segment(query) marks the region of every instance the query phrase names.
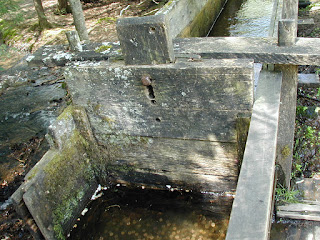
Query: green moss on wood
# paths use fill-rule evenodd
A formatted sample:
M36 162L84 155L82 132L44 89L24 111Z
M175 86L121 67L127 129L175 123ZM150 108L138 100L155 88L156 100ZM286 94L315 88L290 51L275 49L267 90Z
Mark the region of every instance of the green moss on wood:
M95 49L95 52L100 53L107 51L108 51L114 46L110 45L103 45Z
M72 119L72 116L74 109L72 105L70 105L66 108L65 108L63 112L58 116L57 120L68 120Z
M283 147L281 151L281 155L285 158L286 158L290 155L291 151L289 146L287 145Z
M64 224L72 219L78 206L79 201L83 199L84 193L90 188L90 184L96 175L92 169L90 155L88 155L87 150L90 146L90 143L82 136L78 130L74 130L69 140L66 144L61 153L57 153L54 157L44 168L45 175L44 182L45 188L47 189L48 199L51 203L55 207L53 217L55 235L59 239L64 239L64 232L62 231ZM78 190L73 188L78 187Z

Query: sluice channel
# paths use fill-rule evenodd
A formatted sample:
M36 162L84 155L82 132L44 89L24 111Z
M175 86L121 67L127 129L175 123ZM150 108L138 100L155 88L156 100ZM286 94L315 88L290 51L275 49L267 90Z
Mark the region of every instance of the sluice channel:
M225 239L228 227L229 219L231 210L233 195L228 193L200 192L193 192L172 188L169 184L166 190L156 190L140 188L129 188L124 185L119 184L116 186L108 187L98 193L99 198L89 204L77 221L68 238L73 240L80 239L118 239L122 240L141 239L163 239L161 240L177 239L186 240ZM274 0L229 0L224 7L219 17L208 33L208 37L234 36L257 37L268 37ZM257 69L261 66L258 63Z
M268 37L275 0L219 0L187 1L171 0L156 16L131 19L118 19L117 27L120 42L84 45L83 52L71 53L60 46L53 49L44 48L39 59L36 54L28 59L30 66L40 64L64 66L66 82L72 102L49 128L47 136L50 148L38 164L26 175L24 184L16 191L12 198L21 215L36 225L33 235L38 236L39 230L48 239L112 239L225 239L246 139L253 107L254 91L254 61L247 59L226 59L213 59L195 54L188 47L188 42L203 36L216 37L226 36L239 37ZM210 38L200 38L199 42L206 42ZM154 43L154 36L158 37L159 45ZM84 59L98 62L80 62ZM147 50L137 47L141 43ZM165 26L173 26L168 31ZM276 89L280 89L278 80ZM242 43L248 39L241 38ZM260 91L261 96L266 93Z

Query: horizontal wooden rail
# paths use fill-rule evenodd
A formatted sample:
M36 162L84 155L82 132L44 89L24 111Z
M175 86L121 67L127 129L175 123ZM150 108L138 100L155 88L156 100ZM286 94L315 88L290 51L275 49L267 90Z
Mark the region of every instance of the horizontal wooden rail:
M273 207L273 195L275 172L275 168L276 148L279 116L280 96L282 77L280 73L262 71L258 83L256 100L253 107L253 111L248 136L244 157L238 181L235 199L233 204L226 240L242 239L260 239L258 240L268 239L270 226L271 214Z
M218 37L216 38L188 38L174 39L174 51L176 57L185 57L191 54L195 55L199 55L204 58L213 58L217 59L234 58L243 58L254 59L255 62L280 64L303 65L309 64L312 65L320 65L320 38L297 38L294 46L283 46L279 47L277 39L273 38L258 38L236 37Z

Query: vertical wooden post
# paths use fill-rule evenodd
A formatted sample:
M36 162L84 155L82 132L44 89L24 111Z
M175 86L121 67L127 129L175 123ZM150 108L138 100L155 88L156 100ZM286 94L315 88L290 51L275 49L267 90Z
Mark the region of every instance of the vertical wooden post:
M155 15L155 16L128 18L122 18L117 21L117 32L120 42L126 64L131 65L137 65L160 64L169 63L174 61L174 56L172 39L169 33L167 21L165 15Z
M70 48L71 51L76 52L82 51L82 45L81 45L79 36L77 32L75 31L67 31L66 34L67 38Z
M295 127L296 105L298 75L298 66L292 65L276 65L276 69L282 70L283 76L283 81L281 91L281 103L280 110L279 127L277 141L277 163L281 169L279 172L279 177L278 181L283 185L290 188L290 185L292 166L293 144ZM280 47L294 45L296 40L297 34L298 1L299 0L285 0L283 3L283 7L282 18L279 22L278 29L278 44Z

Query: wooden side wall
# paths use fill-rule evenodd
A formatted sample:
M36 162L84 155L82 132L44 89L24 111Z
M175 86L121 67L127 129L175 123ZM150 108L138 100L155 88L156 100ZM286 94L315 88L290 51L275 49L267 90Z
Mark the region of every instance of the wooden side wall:
M253 62L249 60L205 60L201 62L181 62L176 64L139 66L109 65L93 67L68 68L66 74L67 82L74 104L85 106L87 110L94 134L99 143L105 147L115 179L143 184L172 185L195 189L203 188L218 191L230 191L235 189L238 170L237 134L236 130L237 124L236 118L240 114L250 114L253 101ZM151 81L150 86L144 86L141 79L147 76Z

